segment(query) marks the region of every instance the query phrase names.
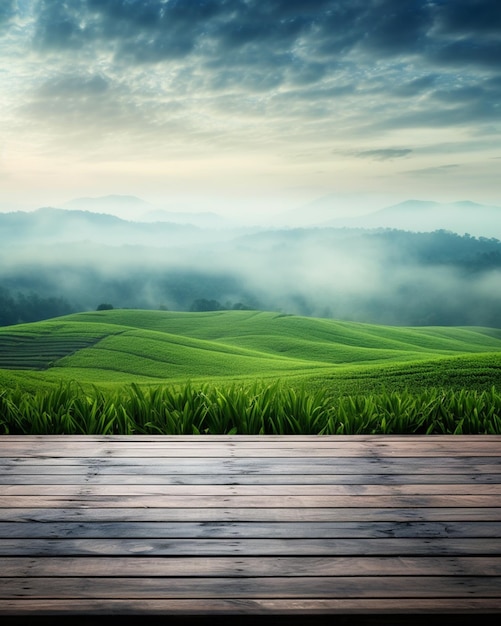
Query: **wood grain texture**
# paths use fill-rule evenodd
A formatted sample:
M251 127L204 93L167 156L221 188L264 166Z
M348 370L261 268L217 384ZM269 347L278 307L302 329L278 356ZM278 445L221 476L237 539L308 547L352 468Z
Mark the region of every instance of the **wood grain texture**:
M0 618L18 617L153 616L300 616L438 614L501 615L501 436L67 436L0 436Z

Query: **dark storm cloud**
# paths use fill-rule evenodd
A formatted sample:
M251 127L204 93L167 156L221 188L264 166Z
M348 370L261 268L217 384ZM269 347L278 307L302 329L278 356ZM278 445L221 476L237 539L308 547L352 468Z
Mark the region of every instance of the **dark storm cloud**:
M310 1L288 0L88 0L63 1L39 0L36 6L35 42L44 50L80 49L91 45L112 52L117 60L123 59L130 63L154 63L203 54L202 62L217 67L245 64L287 66L290 72L296 64L307 80L320 80L332 66L332 55L345 55L355 51L358 62L374 63L379 59L413 55L428 65L470 64L496 68L501 63L500 44L491 34L499 33L501 22L501 4L495 0L447 2L421 0L323 0ZM8 1L0 11L0 20L12 10L13 3ZM312 63L309 74L305 67L305 59Z
M448 33L461 35L470 33L474 33L481 36L488 34L492 34L498 37L501 26L501 4L496 0L462 0L446 1L442 0L437 3L437 23L441 31Z

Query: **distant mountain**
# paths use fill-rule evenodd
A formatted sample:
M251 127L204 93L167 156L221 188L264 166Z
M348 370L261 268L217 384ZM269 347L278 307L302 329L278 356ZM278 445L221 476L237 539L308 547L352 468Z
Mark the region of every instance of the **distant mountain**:
M112 214L123 219L139 222L167 222L175 224L196 226L202 228L226 228L235 226L231 221L213 212L193 212L181 210L172 210L157 206L138 197L129 195L109 195L100 197L85 197L77 198L63 204L62 208L71 210L88 211L96 213Z
M469 201L462 201L451 203L440 203L431 201L410 200L361 216L353 218L336 219L324 222L322 226L340 227L389 228L419 232L431 232L437 230L447 230L462 235L467 233L475 237L501 238L501 207L485 205Z
M204 228L226 228L234 226L231 221L213 212L194 212L170 211L162 209L157 209L146 212L141 219L146 222L156 221L157 222L168 222L180 224L188 224Z
M119 245L181 246L188 242L192 244L202 243L210 237L211 241L217 240L217 234L210 230L205 231L191 224L179 224L167 222L137 222L125 220L110 214L79 210L72 210L44 207L32 212L22 212L0 213L0 245L26 244L43 244L89 242L114 246ZM223 240L226 235L220 235Z
M260 228L233 227L228 224L224 228L204 227L187 222L163 221L138 221L126 220L110 214L83 210L71 210L49 207L45 207L29 212L19 211L0 214L0 246L26 245L30 246L75 243L92 243L109 246L118 246L129 245L164 248L201 247L230 241L234 238L258 231Z
M437 230L446 230L462 235L467 233L475 237L501 238L501 207L481 204L469 201L461 201L450 203L442 203L424 200L410 200L378 210L357 215L353 217L338 217L340 210L339 199L334 196L326 196L286 214L290 227L308 227L362 228L367 229L388 228L418 232L431 232Z
M152 204L141 199L135 196L127 195L109 195L98 197L82 197L71 200L63 204L62 208L73 210L91 211L91 212L119 214L121 216L134 219L140 218L142 214L155 208Z
M321 225L351 215L362 215L372 210L379 209L383 202L379 203L377 195L353 197L341 194L332 193L320 197L298 207L281 212L272 216L268 221L269 226L287 228L304 228Z

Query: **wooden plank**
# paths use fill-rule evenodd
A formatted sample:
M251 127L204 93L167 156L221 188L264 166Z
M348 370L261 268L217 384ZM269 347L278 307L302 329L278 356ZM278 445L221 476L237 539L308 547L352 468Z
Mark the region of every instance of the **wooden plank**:
M97 539L0 539L0 556L74 556L97 555L120 556L152 554L158 556L233 556L237 555L256 556L344 556L348 555L383 556L408 555L434 556L443 555L450 556L471 555L501 556L501 538L465 538L405 537L407 538L347 539L240 539L236 538L216 539L109 539L105 538Z
M425 556L417 557L413 556L335 557L324 556L314 557L203 557L143 557L139 556L125 557L89 557L78 559L61 556L57 557L3 557L0 575L8 578L14 576L55 577L64 572L66 576L126 577L131 575L151 577L160 576L206 576L210 577L287 576L291 577L308 576L437 576L501 576L501 557L489 556L478 557L472 556L450 557Z
M496 458L499 441L483 445L467 446L463 449L454 448L452 445L436 447L430 445L417 447L410 444L387 449L369 450L368 445L361 448L355 448L351 446L338 447L315 445L317 446L290 446L286 447L250 446L218 446L210 445L202 447L174 445L170 446L140 446L115 448L102 445L95 446L83 445L72 446L60 445L46 446L35 455L40 459L82 459L90 458L105 459L175 459L179 458L194 459L204 458L253 459L275 458L285 460L306 458L322 460L327 459L393 459L416 458L424 460L438 457L453 458L489 457ZM3 463L9 459L33 458L33 446L28 445L22 446L18 445L6 446L0 445L0 461Z
M410 621L417 615L428 616L425 622L429 623L429 615L476 615L475 623L479 622L479 615L499 614L501 612L499 598L398 598L304 599L282 598L224 599L198 598L168 600L162 599L85 599L81 600L35 599L14 599L0 600L0 614L8 616L74 616L105 616L108 622L111 616L129 615L166 617L164 616L195 616L199 617L239 615L252 617L252 624L257 616L306 616L309 622L317 617L331 615L374 616L381 615L383 624L390 624L388 615L405 615L405 624L417 622ZM355 623L360 623L360 618Z
M43 444L49 446L53 444L74 446L83 445L95 446L102 445L120 448L146 445L163 446L209 445L232 446L259 446L266 440L266 447L310 446L317 446L321 445L334 447L349 446L354 448L366 446L372 451L387 448L394 448L398 445L415 447L417 442L420 446L433 446L438 450L443 446L457 447L458 440L463 440L467 446L486 445L499 443L500 435L487 434L463 435L438 434L432 435L415 434L389 435L378 434L350 435L248 435L241 434L229 435L164 435L160 434L146 435L60 435L7 435L3 437L6 445L33 445Z
M20 523L0 521L0 539L25 537L30 539L45 538L186 538L256 538L289 539L318 537L323 539L338 538L416 537L501 537L501 522L470 521L426 522L383 522L379 521L361 522L223 522L84 522L57 522L53 523L35 522Z
M83 472L77 473L38 473L33 465L33 473L11 473L0 475L0 485L111 485L205 485L209 486L222 485L308 485L313 487L319 485L370 485L389 484L406 485L421 484L425 482L429 485L470 485L501 484L501 474L444 474L440 473L426 474L313 474L196 474L189 475L171 474L107 474Z
M286 458L304 457L335 458L351 457L362 458L378 456L378 458L413 457L436 457L437 455L462 457L477 456L496 456L496 447L500 442L493 442L472 444L461 450L452 444L435 446L426 443L418 448L410 443L390 447L381 445L376 450L367 443L359 446L347 445L325 445L320 444L262 446L258 444L208 444L203 446L203 457L208 458L215 457L244 458L265 458L269 457ZM119 448L107 445L71 444L55 444L46 446L38 455L42 458L48 457L61 458L90 458L94 457L105 458L200 458L200 445L167 445L143 444L123 446ZM31 456L33 444L14 444L8 447L0 445L0 458Z
M225 485L112 485L108 484L100 485L91 484L71 485L0 485L0 497L15 496L66 496L83 495L91 497L128 496L144 496L148 497L171 496L221 497L230 496L278 496L319 496L323 498L340 495L357 496L398 496L442 495L449 496L497 496L501 498L501 483L493 484L442 484L434 485L419 484L334 485Z
M304 521L313 522L336 521L357 521L364 522L377 520L398 522L423 521L501 521L501 507L484 508L458 507L389 508L351 507L317 508L281 508L277 507L261 508L230 508L226 507L216 508L126 508L101 508L97 507L79 508L20 508L0 509L1 520L6 522L11 521L23 522L36 521L53 523L63 521L78 521L82 522L95 521L132 522L137 521L164 522L171 521L192 522L196 521L213 522L222 521L277 522Z
M384 459L386 460L349 458L343 459L306 459L302 458L254 460L225 458L217 459L157 459L153 458L143 459L122 458L118 459L74 459L56 458L40 459L34 458L4 459L0 467L0 473L30 474L35 473L82 473L121 474L126 473L186 475L187 474L244 474L248 473L265 474L368 474L372 473L383 474L419 473L424 475L437 473L448 474L462 474L466 472L477 474L501 474L501 459L492 457L473 457L467 458L439 457L431 463L429 459L410 458Z
M501 503L498 495L415 495L370 495L310 496L306 495L292 496L237 496L229 495L225 496L157 495L141 495L129 496L110 495L96 496L76 493L72 496L0 496L0 508L33 507L45 508L49 505L58 508L102 508L141 507L156 508L220 508L224 507L243 508L318 508L351 507L388 508L455 507L494 508Z
M107 577L104 585L102 579L94 577L36 577L0 578L0 598L53 598L55 588L59 599L110 598L122 598L126 599L147 598L175 599L184 598L301 598L389 598L461 598L465 597L498 598L501 585L501 577L475 577L433 576L433 586L426 577L416 576L402 577L398 576L316 577L267 577L263 578L249 577L242 578L164 577Z

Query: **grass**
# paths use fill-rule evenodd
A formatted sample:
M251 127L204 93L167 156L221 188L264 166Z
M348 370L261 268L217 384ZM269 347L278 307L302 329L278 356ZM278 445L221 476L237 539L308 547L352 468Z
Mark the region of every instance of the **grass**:
M111 310L65 316L42 322L0 328L0 433L195 433L304 434L501 432L498 391L501 379L501 329L470 327L438 327L404 328L310 318L255 311L224 311L201 313L125 310Z
M17 390L3 390L0 394L0 434L7 434L227 434L312 434L317 435L342 434L501 434L501 395L494 387L490 391L474 392L431 389L418 393L406 391L339 397L334 401L320 391L315 393L278 383L218 387L210 384L144 388L134 384L112 392L99 389L85 390L72 383L33 393Z

